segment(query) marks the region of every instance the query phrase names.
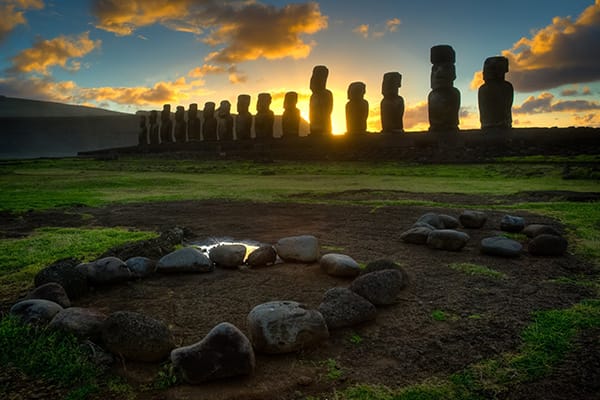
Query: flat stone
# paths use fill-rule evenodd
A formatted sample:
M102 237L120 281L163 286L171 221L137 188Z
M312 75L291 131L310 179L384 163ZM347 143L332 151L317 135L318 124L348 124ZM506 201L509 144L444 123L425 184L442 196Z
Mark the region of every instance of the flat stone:
M246 260L246 264L252 268L256 267L260 267L274 264L278 255L272 245L262 245L249 254Z
M463 227L468 228L474 229L478 229L484 226L484 225L487 220L487 216L484 212L471 210L464 210L459 217L459 220Z
M211 248L209 252L209 257L218 267L234 269L239 266L243 265L246 253L246 246L239 244L223 244Z
M93 340L100 337L102 325L107 318L107 315L98 310L89 308L71 307L72 308L65 309L56 314L50 323L49 328L70 333L80 338L88 338Z
M568 245L567 240L560 236L545 234L540 235L536 236L529 242L528 247L528 252L533 255L540 256L562 256L566 252Z
M350 286L350 290L361 296L371 303L377 306L382 305L388 305L396 303L401 292L406 285L406 280L404 275L401 271L394 269L386 269L365 274L355 279Z
M403 242L413 244L426 244L429 233L434 230L426 227L414 227L404 232L400 236L400 238Z
M76 269L82 272L87 278L89 283L93 285L111 284L114 283L127 281L131 279L133 275L124 262L118 258L114 257L105 257L90 263L79 264Z
M57 314L64 309L60 305L51 301L42 299L32 299L28 300L25 300L18 302L11 307L10 314L17 316L25 323L33 324L42 326L48 324L54 317Z
M519 256L523 247L520 243L514 240L501 236L495 236L482 239L480 246L481 252L488 255L503 257L515 257Z
M102 327L101 332L102 340L108 350L117 355L121 355L127 359L133 361L152 362L160 361L166 358L174 347L173 339L170 331L164 323L148 316L135 312L119 311L110 315L105 321Z
M136 256L131 258L127 259L125 263L132 274L134 278L144 278L148 277L152 275L156 272L157 268L157 262L149 258Z
M317 310L322 314L329 329L333 329L355 325L361 323L375 319L376 315L376 307L363 297L346 288L331 288L326 292L322 301Z
M418 221L411 226L411 228L426 228L430 230L434 230L437 229L437 228L427 223Z
M319 260L320 252L319 240L315 236L309 235L302 235L300 236L287 237L279 240L275 245L276 251L280 258L288 262L292 262L311 263Z
M562 236L558 230L553 227L549 225L541 224L531 224L524 227L523 233L527 236L531 238L538 236L542 234L546 234L558 236Z
M175 349L170 353L170 359L174 367L181 375L186 383L197 384L212 380L250 374L255 370L255 356L251 342L239 329L230 323L224 322L214 327L201 341L191 345Z
M72 258L67 258L65 259L59 260L39 271L34 278L34 283L36 287L52 282L60 284L65 290L70 300L71 299L76 299L87 294L89 291L89 287L86 275L74 267L80 264L79 260Z
M302 304L292 301L273 301L258 305L252 309L247 318L247 323L250 339L256 351L266 353L273 354L294 352L315 345L329 337L329 332L323 316L316 310L309 310Z
M455 251L459 251L466 245L470 238L468 234L455 230L445 229L443 230L439 230L431 231L427 240L427 244L430 248L442 250Z
M446 229L455 229L459 227L460 223L458 219L452 216L445 214L439 214L439 217L443 224L445 230Z
M347 255L334 253L329 253L321 257L320 262L321 269L331 276L346 277L352 278L358 276L361 271L359 264L351 257Z
M525 227L525 219L521 217L509 215L504 215L501 220L500 225L501 230L508 232L517 233L522 231Z
M436 229L444 229L444 224L442 220L438 214L431 212L427 212L429 213L424 214L418 218L417 222L420 222L425 223L432 226Z
M210 258L194 247L186 247L170 253L160 259L157 265L157 271L162 273L179 272L212 272L214 269L214 265Z
M58 304L63 308L67 308L71 306L71 303L65 290L60 284L53 282L48 283L38 287L33 290L27 295L26 299L42 299L51 301Z

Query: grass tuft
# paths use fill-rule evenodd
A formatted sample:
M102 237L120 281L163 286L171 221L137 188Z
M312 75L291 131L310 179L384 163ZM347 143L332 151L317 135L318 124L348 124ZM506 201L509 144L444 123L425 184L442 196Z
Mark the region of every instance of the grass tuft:
M481 265L470 263L453 263L448 265L452 269L464 273L468 275L477 276L483 276L492 278L497 279L502 279L506 278L506 275L500 272Z

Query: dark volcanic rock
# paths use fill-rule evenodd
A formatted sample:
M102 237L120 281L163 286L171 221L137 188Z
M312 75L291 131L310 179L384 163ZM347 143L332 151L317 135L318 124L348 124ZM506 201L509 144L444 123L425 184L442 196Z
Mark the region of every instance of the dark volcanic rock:
M506 215L501 219L500 226L501 230L508 232L517 233L522 231L525 227L525 219L517 216Z
M41 299L48 300L54 302L58 304L63 308L67 308L71 306L71 303L65 290L61 285L55 282L51 282L40 286L36 288L29 293L26 298L29 299Z
M90 292L86 276L82 272L78 271L75 267L80 264L79 260L72 258L66 258L56 262L38 272L34 279L35 286L38 287L47 283L54 282L60 284L65 290L70 299L76 299Z
M477 229L483 227L487 219L487 215L483 212L471 210L464 210L459 217L459 220L463 227L468 228Z
M376 307L363 297L346 288L339 287L330 289L326 292L322 301L318 308L325 320L329 329L333 329L355 325L367 321L375 319L376 315Z
M458 251L462 249L467 243L470 238L468 234L459 231L447 229L431 231L428 237L427 241L427 245L431 248L442 250L454 251Z
M528 250L530 254L540 256L559 256L563 255L566 251L568 246L567 240L560 236L545 234L540 235L536 236L529 242L528 246Z
M350 290L361 296L371 303L377 306L394 304L398 301L398 297L402 290L406 285L406 281L404 275L401 271L394 269L384 269L386 270L376 271L362 275L354 280L350 286Z
M505 257L515 257L519 256L523 247L520 243L511 239L501 236L497 236L495 237L490 237L482 239L480 246L482 253L494 256Z

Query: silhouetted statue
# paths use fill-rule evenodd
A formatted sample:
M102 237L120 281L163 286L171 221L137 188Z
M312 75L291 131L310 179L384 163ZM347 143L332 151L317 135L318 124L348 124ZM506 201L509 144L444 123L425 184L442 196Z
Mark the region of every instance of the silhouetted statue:
M405 107L404 100L398 93L398 91L401 86L402 75L397 72L388 72L383 75L382 90L383 99L380 104L380 112L381 116L382 132L403 132L403 118Z
M172 134L172 127L173 129L171 118L170 104L165 104L161 113L161 120L160 133L161 143L170 143L173 141Z
M310 135L323 135L332 133L331 116L333 105L333 97L332 92L325 88L328 76L328 70L326 66L319 65L314 67L310 82L310 88L312 92L310 99L310 108L309 112L310 126Z
M298 94L294 91L285 93L284 102L284 111L282 117L282 137L299 137L300 111L297 107Z
M252 118L252 114L249 112L249 108L251 99L250 95L244 94L240 94L237 99L237 115L235 121L235 126L236 138L239 140L246 140L251 139Z
M198 107L196 103L189 104L188 114L187 127L188 141L200 141L201 137L201 123L198 117Z
M455 63L455 51L451 46L445 45L439 45L431 48L430 59L432 64L431 79L431 86L432 90L428 97L428 107L429 113L430 131L457 131L459 123L460 93L452 84L456 78Z
M217 120L215 117L215 102L206 102L204 106L203 113L203 119L202 130L203 140L208 141L213 141L217 140Z
M229 101L223 100L225 101L221 101L219 109L217 111L217 127L218 139L222 141L229 141L233 140L233 117L230 112L231 108L231 105Z
M349 86L347 92L347 96L349 100L346 105L345 112L346 110L346 119L347 133L354 134L366 133L367 120L369 111L369 104L364 98L366 91L366 85L362 82L352 82Z
M157 122L158 118L158 113L155 109L150 112L149 121L149 143L152 144L159 144L160 142L160 135L159 126Z
M256 139L269 139L273 138L274 112L269 108L271 103L271 95L268 93L261 93L258 95L257 106L257 113L255 116L255 133Z
M138 143L140 146L147 145L148 143L148 130L146 122L147 122L147 118L146 115L140 115L139 126L139 130Z
M175 141L179 143L186 142L186 129L185 114L185 110L183 106L177 106L175 116L175 126L174 133Z
M483 78L485 82L479 89L478 94L481 127L482 129L497 128L512 128L512 115L511 111L514 95L513 85L505 80L505 75L508 71L508 58L501 56L486 58L483 69Z

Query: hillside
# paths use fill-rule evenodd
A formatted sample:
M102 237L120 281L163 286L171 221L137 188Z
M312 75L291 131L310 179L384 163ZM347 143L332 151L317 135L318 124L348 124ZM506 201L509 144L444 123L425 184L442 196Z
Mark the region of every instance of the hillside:
M0 96L0 118L29 118L52 117L100 117L125 116L129 114L91 107L52 102Z

